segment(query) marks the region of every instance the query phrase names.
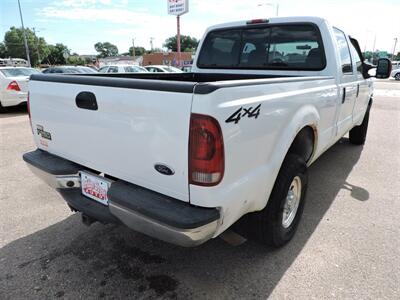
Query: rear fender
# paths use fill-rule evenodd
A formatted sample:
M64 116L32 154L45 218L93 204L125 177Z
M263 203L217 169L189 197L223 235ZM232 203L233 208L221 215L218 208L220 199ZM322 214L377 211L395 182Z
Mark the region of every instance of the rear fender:
M270 160L266 163L271 165L265 169L270 170L271 174L266 174L267 177L264 182L266 182L264 193L264 197L260 197L260 201L249 207L249 212L262 210L267 204L271 192L282 164L289 150L289 149L297 135L302 129L308 126L312 128L314 132L314 143L313 152L309 160L311 162L315 153L315 149L317 149L318 137L318 125L320 118L319 114L315 107L308 105L298 110L288 124L281 133L281 138L279 143L277 143Z

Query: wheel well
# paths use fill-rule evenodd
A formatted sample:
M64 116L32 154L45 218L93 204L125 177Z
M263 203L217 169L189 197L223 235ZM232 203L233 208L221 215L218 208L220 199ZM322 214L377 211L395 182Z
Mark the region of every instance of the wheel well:
M314 151L315 139L315 135L314 130L311 126L307 126L305 127L299 131L291 145L288 152L291 153L298 155L303 158L307 163L310 158L311 158Z

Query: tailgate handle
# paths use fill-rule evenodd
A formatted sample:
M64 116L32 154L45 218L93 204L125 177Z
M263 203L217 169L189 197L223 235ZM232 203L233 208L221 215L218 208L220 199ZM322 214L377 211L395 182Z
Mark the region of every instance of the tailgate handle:
M98 110L98 107L95 95L91 92L83 91L85 92L80 92L76 97L76 103L77 107L84 109L93 110Z

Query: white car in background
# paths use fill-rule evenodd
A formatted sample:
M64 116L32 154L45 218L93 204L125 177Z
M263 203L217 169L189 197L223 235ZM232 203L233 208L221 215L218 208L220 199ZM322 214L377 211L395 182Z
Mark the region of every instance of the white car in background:
M100 73L145 73L149 72L144 68L136 65L126 65L120 64L122 65L109 65L101 67L98 71Z
M183 73L183 71L175 67L164 65L149 65L144 67L148 72L159 73Z
M400 61L392 61L392 68L391 77L392 77L396 80L400 80Z
M32 68L22 67L0 67L0 112L5 110L6 107L15 106L27 101L28 91L28 86L29 76L33 74L40 73L38 70Z

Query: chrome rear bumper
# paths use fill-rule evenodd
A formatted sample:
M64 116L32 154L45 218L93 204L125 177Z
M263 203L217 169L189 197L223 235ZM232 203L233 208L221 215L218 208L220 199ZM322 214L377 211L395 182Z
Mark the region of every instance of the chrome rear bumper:
M134 230L164 241L181 246L190 247L201 244L213 237L219 226L220 214L218 208L208 208L196 207L181 201L129 183L118 180L112 183L108 193L109 206L103 205L82 195L80 191L80 180L79 171L85 171L85 168L41 150L37 150L25 154L23 158L32 172L53 188L57 189L71 208L102 222L110 222L119 221ZM65 174L67 170L70 174Z

